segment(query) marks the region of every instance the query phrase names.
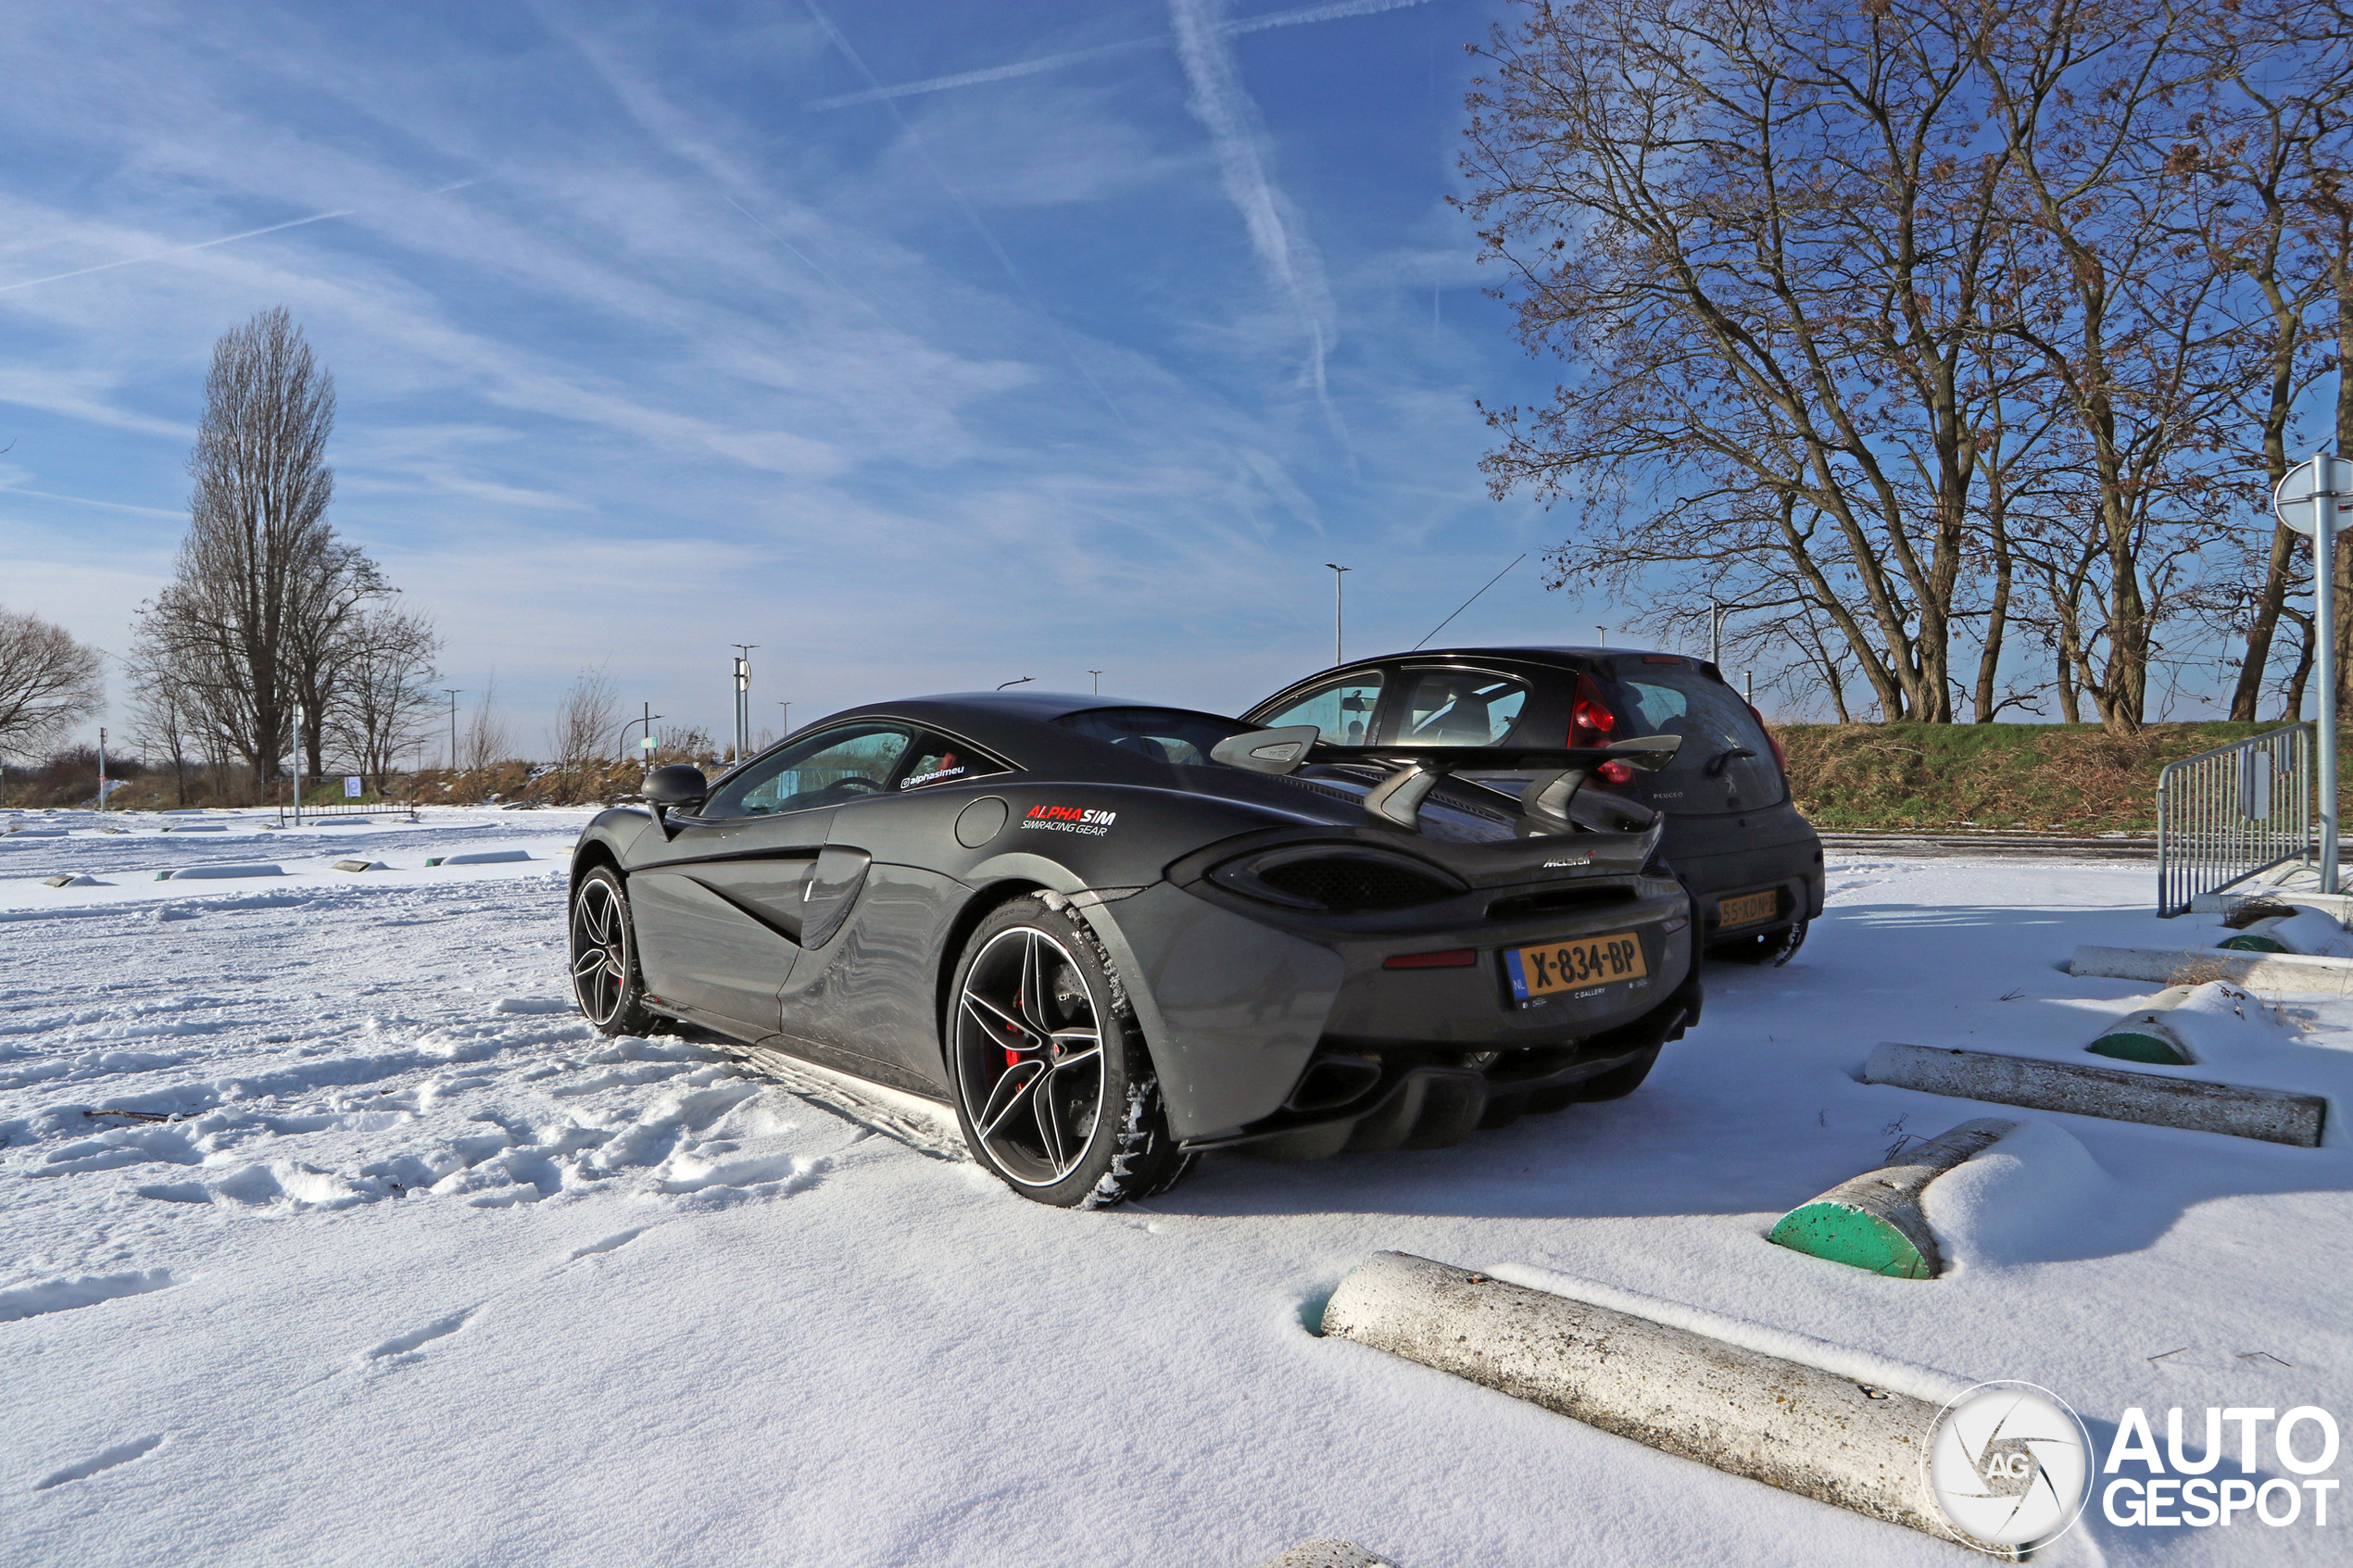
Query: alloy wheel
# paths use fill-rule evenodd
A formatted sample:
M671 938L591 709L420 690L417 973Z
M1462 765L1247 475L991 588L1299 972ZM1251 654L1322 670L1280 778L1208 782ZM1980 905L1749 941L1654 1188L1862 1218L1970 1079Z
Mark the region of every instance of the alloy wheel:
M1046 932L1022 925L998 933L967 965L956 1005L957 1080L966 1113L987 1154L1007 1178L1025 1186L1048 1186L1066 1177L1084 1160L1097 1135L1106 1081L1101 1030L1094 997L1070 951Z
M624 912L612 884L599 875L585 881L574 901L571 924L572 977L577 1003L591 1023L600 1028L609 1025L622 1008L627 988L628 962Z

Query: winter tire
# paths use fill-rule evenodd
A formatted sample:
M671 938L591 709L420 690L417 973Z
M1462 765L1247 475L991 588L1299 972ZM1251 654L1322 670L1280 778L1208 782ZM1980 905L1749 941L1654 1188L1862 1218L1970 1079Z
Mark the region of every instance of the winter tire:
M582 1013L598 1032L606 1035L644 1035L654 1029L661 1020L643 1006L644 988L637 965L626 893L618 872L609 866L598 866L582 877L573 891L569 922L571 973L575 1000Z
M946 1024L948 1063L960 1125L976 1160L1026 1198L1063 1208L1099 1208L1165 1191L1189 1169L1194 1158L1178 1149L1168 1129L1159 1085L1122 986L1084 917L1028 897L997 909L972 934L956 971Z
M1779 967L1786 964L1805 942L1809 923L1807 920L1801 918L1779 929L1746 937L1734 939L1710 947L1707 955L1718 960L1748 964Z

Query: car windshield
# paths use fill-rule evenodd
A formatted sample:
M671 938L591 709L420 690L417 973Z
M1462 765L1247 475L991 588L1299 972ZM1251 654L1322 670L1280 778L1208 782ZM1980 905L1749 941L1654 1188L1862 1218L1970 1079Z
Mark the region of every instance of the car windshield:
M1187 766L1211 766L1210 752L1219 742L1236 734L1247 733L1254 726L1234 720L1184 710L1147 708L1107 708L1067 714L1054 721L1058 725L1153 761Z

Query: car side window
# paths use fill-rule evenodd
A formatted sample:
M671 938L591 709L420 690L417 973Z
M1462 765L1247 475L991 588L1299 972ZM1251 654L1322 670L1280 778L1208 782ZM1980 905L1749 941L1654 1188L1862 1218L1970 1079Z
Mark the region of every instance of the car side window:
M1383 688L1383 677L1379 671L1358 671L1314 688L1277 712L1257 721L1261 727L1272 728L1312 723L1317 726L1325 743L1354 746L1369 744L1374 713Z
M1525 682L1490 672L1454 669L1407 671L1401 676L1393 734L1387 744L1433 746L1489 746L1502 744L1517 721L1529 688Z
M925 734L917 742L896 785L899 792L962 782L1007 771L1006 765L978 752L963 742L935 734Z
M817 808L883 792L912 738L907 728L868 722L824 731L756 760L724 782L698 814L710 820L752 817Z

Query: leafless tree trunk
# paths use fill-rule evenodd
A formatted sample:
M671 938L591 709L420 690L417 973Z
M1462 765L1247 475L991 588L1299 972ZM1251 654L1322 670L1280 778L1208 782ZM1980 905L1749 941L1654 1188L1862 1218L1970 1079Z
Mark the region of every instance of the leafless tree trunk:
M287 640L288 669L292 686L302 709L302 734L296 737L297 749L307 758L306 775L316 778L323 774L323 747L350 661L359 655L355 638L368 608L390 591L375 565L358 548L337 540L321 556L315 570L301 583Z
M605 667L582 671L564 696L548 737L552 760L559 766L569 768L601 759L604 746L611 740L620 723L618 692Z
M386 790L395 755L431 729L438 716L438 698L431 688L441 641L426 616L379 605L352 619L338 641L329 732L364 774L372 776L379 794Z
M28 759L45 749L78 724L103 709L105 696L100 651L78 642L66 631L30 613L0 608L0 754Z
M163 759L173 771L175 805L185 808L189 803L189 773L199 741L195 715L189 709L192 689L167 662L157 659L152 648L135 645L132 663L132 720L129 735L147 755Z
M487 680L481 696L465 727L462 737L464 766L468 771L479 771L510 759L514 747L510 727L496 709L496 678Z

